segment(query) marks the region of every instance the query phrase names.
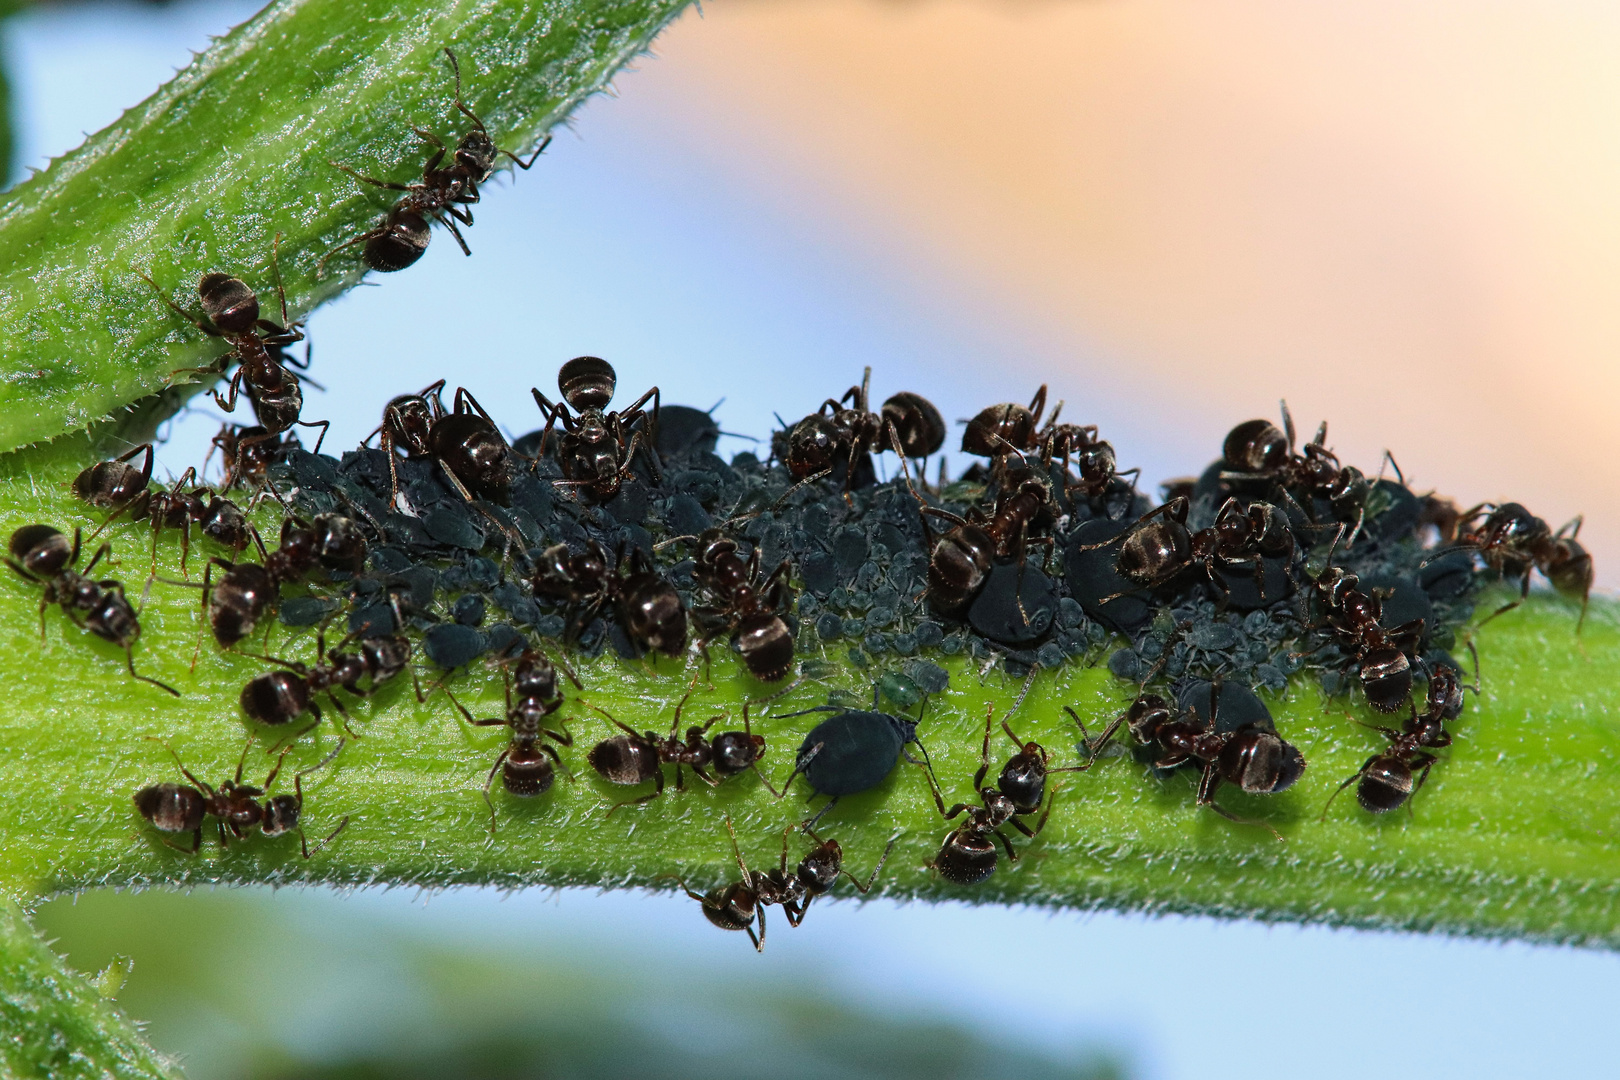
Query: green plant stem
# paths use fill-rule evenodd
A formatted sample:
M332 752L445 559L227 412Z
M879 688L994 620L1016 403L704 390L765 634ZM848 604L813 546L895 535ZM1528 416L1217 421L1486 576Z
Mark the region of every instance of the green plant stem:
M417 179L427 152L412 125L453 140L469 123L452 109L453 85L442 49L453 46L461 60L465 98L504 149L525 150L650 43L687 0L278 0L220 40L154 95L38 175L0 197L0 451L78 430L165 386L176 370L209 363L222 348L170 314L134 271L148 272L180 305L194 308L199 275L216 269L241 277L260 293L263 314L279 320L269 268L273 237L281 232L280 267L294 318L358 282L357 248L335 258L318 279L315 264L333 247L372 225L399 194L364 185L329 165L338 161L371 176L404 183Z
M81 1077L117 1078L124 1080L174 1080L180 1072L154 1052L96 986L68 967L33 930L15 902L0 896L0 1072L8 1077L65 1080Z
M0 678L8 696L0 762L0 881L21 897L111 885L218 882L645 886L670 889L679 874L700 892L736 876L724 819L733 819L751 867L776 864L784 830L806 817L802 783L778 802L749 774L711 790L702 784L606 815L612 804L648 791L607 786L586 766L584 750L612 732L592 704L640 728L666 729L687 682L698 679L682 723L726 715L718 729L740 726L741 701L772 692L717 656L710 689L700 670L599 659L578 665L583 686L561 711L576 739L562 758L577 777L528 802L494 791L496 834L479 790L505 742L504 728L467 728L442 694L419 705L406 679L353 710L360 737L304 785L312 840L349 816L347 831L310 861L299 857L296 838L243 840L222 851L211 830L198 856L173 851L135 815L130 797L140 786L181 777L159 740L169 740L197 776L213 784L231 775L250 734L234 702L242 685L266 663L204 645L195 674L187 670L197 637L198 592L158 582L144 611L138 666L184 691L179 701L126 677L120 654L50 613L46 646L37 641L37 589L17 580L0 588ZM1286 840L1195 807L1190 778L1155 781L1127 757L1106 758L1088 773L1055 775L1056 800L1047 829L981 887L948 886L926 867L947 832L920 768L902 764L876 792L844 800L820 828L843 843L852 869L865 874L895 832L902 835L876 889L880 895L1086 907L1098 905L1620 945L1616 895L1620 858L1611 839L1620 820L1620 608L1597 601L1577 642L1571 605L1540 597L1479 631L1484 691L1453 727L1457 738L1408 813L1368 816L1347 793L1317 822L1332 790L1383 744L1372 715L1300 682L1272 706L1279 728L1311 765L1294 789L1272 798L1220 792L1225 807L1275 827ZM931 700L921 733L950 802L970 800L988 706L1002 716L1021 687L950 660L951 688ZM1099 667L1073 663L1037 676L1013 726L1050 749L1055 766L1078 763L1078 733L1060 709L1070 704L1093 730L1116 716L1131 693ZM37 519L63 525L93 521L62 494L67 476L89 452L65 443L0 462L0 532ZM751 713L770 745L766 773L779 785L813 717L773 716L824 702L830 687L869 699L872 678L835 654L837 675ZM138 592L148 565L146 527L116 524L110 531L120 575ZM478 664L452 686L478 717L502 715L501 675ZM328 724L297 743L277 788L332 749L338 730ZM274 629L270 654L312 661L312 634ZM260 782L272 763L264 748L283 733L256 730L245 779ZM161 544L160 574L178 579L176 540ZM996 769L1012 747L999 733L991 745Z

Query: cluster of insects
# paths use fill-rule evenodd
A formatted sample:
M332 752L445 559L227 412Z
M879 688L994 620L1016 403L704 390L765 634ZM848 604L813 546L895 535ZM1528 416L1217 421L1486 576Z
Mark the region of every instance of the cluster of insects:
M264 662L237 699L241 716L280 753L262 785L243 784L246 751L232 778L210 787L175 758L186 784L162 782L134 793L135 809L170 846L197 853L211 817L220 843L297 833L306 859L339 836L347 817L313 847L303 837L304 781L367 732L354 714L409 673L419 703L443 698L469 728L506 728L481 783L491 833L500 833L500 799L538 800L565 780L624 792L604 813L630 815L665 796L755 784L771 799L812 799L769 871L750 870L728 817L738 880L703 894L680 882L713 924L765 941L765 907L780 905L792 926L843 878L866 893L895 849L892 838L864 880L845 868L840 842L822 837L841 800L882 787L902 764L916 769L942 819L931 871L956 886L983 883L1042 833L1065 784L1051 777L1100 767L1124 745L1155 776L1196 773L1193 802L1244 825L1219 794L1270 795L1294 786L1307 767L1256 693L1312 672L1329 695L1354 694L1399 725L1375 729L1387 744L1342 784L1373 814L1407 806L1438 763L1470 688L1453 653L1481 586L1502 580L1526 596L1534 573L1585 608L1594 575L1576 520L1556 531L1517 502L1461 507L1409 488L1392 457L1372 478L1329 448L1325 422L1301 448L1290 416L1238 423L1201 476L1168 482L1155 504L1094 426L1066 423L1044 387L963 418L955 449L974 463L952 479L943 455L954 429L923 395L901 390L874 407L870 375L773 434L768 452L715 453L721 433L709 412L665 403L652 385L616 409L617 371L590 355L560 364L554 397L534 387L528 434L513 441L468 390L440 382L389 400L371 437L338 457L320 453L327 422L303 419L302 363L287 352L304 334L289 317L272 246L281 322L261 318L258 296L240 277L213 271L198 282L195 315L143 273L170 312L229 348L199 372L229 380L214 401L229 414L246 395L257 423L226 425L215 439L223 471L211 484L195 469L155 486L150 444L88 466L71 492L102 520L89 542L120 525L150 532L148 582L198 590L196 664L206 642ZM926 748L928 704L950 681L931 654L1024 681L1070 662L1099 662L1110 641L1109 670L1136 688L1122 715L1093 735L1075 713L1074 759L1017 735L1012 717L988 709L969 801L951 802ZM462 245L481 189L505 155L461 96L460 69L452 53L456 111L472 125L451 144L418 129L432 150L417 181L395 184L336 167L400 197L375 227L336 246L377 271L400 271L420 258L437 221ZM40 593L41 630L49 606L123 651L128 675L172 695L178 690L136 670L141 615L120 581L91 576L113 556L109 538L80 567L84 533L33 523L11 534L8 565ZM611 651L682 688L667 725L635 726L597 704L571 661ZM795 708L776 703L826 677L834 656L872 677L872 695ZM718 653L733 656L749 690L738 716L693 705ZM328 718L344 730L330 754L293 774L293 794L267 795L298 739ZM501 677L504 713L479 719L452 686L478 663ZM314 629L312 654L271 653L275 626ZM180 581L157 576L163 534L180 534ZM765 734L798 717L805 730L789 756ZM197 581L189 564L193 527L212 546ZM321 430L307 451L296 429Z

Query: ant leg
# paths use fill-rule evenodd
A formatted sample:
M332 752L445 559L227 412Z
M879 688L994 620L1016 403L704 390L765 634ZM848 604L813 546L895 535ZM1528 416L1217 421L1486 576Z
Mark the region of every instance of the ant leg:
M321 446L329 429L330 421L324 420L316 422L308 422L300 420L294 422L298 426L313 428L317 427L321 428L321 433L314 448L311 452L313 454L318 454Z
M890 838L883 854L864 884L846 870L839 871L863 894L868 893L880 873L883 866L899 839L899 833ZM805 908L809 906L807 901Z
M301 827L299 830L302 856L306 859L310 859L341 833L346 827L350 820L349 816L345 815L334 830L325 837L312 849L307 846L307 839Z
M406 192L415 190L415 185L409 185L377 179L360 173L351 167L329 160L329 165L369 185L388 190ZM356 241L349 241L350 245ZM350 246L346 244L342 246Z
M747 928L750 937L753 941L757 952L763 953L766 934L766 906L761 902L756 909L759 928L759 935L755 937L751 926Z
M1318 820L1324 822L1328 811L1336 797L1346 788L1364 775L1368 767L1377 759L1376 755L1367 761L1357 773L1353 774L1340 784L1330 796Z
M204 333L216 337L223 336L206 316L196 316L179 307L149 275L138 269L134 269L135 274L150 285L157 294L160 300L177 315Z
M130 675L136 679L153 685L177 697L181 696L180 692L174 688L154 678L139 674L133 667L132 644L125 647L127 667Z
M360 234L328 251L316 265L316 275L323 273L324 267L331 257L346 249L386 235L386 217L382 226ZM390 185L360 177L383 187L397 187L401 190L409 190L400 185Z
M448 218L442 215L434 215L435 220L446 226L457 242L466 257L471 255L470 249L461 234L453 218Z
M196 777L186 768L177 753L167 741L155 736L145 736L147 740L161 743L174 759L178 767L185 778L209 795L214 794L214 788Z
M490 793L494 777L508 758L512 749L508 746L498 757L488 774L482 793L490 812L490 827L492 836L496 834L496 811Z
M976 791L980 788L988 771L989 765L989 746L992 728L994 709L994 702L987 702L985 731L981 752L981 763L974 777L972 787Z
M803 758L798 758L787 780L782 786L780 793L771 788L777 799L783 798L787 793L794 779L807 768L821 750L825 744L817 742ZM760 773L762 781L764 773ZM757 763L756 763L755 768L758 773Z
M800 826L803 831L812 832L819 821L824 816L839 802L840 796L834 796L813 816Z
M1013 847L1008 837L999 829L993 829L992 832L1000 841L1008 857L1010 862L1017 862L1019 857L1016 851Z
M655 789L652 793L636 799L620 802L611 807L605 816L610 818L617 809L629 805L641 805L656 799L664 793L665 782L661 764L653 778L655 782Z

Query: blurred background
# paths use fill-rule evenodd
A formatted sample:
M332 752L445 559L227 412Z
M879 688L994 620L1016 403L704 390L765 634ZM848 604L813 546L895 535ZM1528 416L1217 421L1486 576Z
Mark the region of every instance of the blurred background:
M1275 414L1281 396L1308 430L1325 417L1339 454L1372 473L1387 446L1415 485L1473 501L1515 497L1556 525L1583 511L1602 588L1620 582L1620 471L1620 303L1620 9L1591 3L1364 3L1350 8L1250 0L1043 2L1039 0L712 0L681 19L609 96L588 103L533 171L485 196L468 259L442 241L413 269L319 311L308 324L334 449L363 438L390 397L452 374L471 388L513 434L539 425L526 388L550 389L561 361L587 351L611 359L627 392L658 383L667 402L712 406L727 431L758 438L874 370L875 394L917 389L953 418L1049 384L1072 421L1096 424L1148 484L1201 469L1235 421ZM121 1001L197 1078L267 1076L573 1076L622 1075L1243 1077L1269 1073L1384 1077L1602 1072L1620 965L1609 953L1175 918L832 903L758 957L683 900L585 893L499 895L474 890L437 895L234 892L94 896L47 905L41 923L84 971L126 953L136 964ZM58 4L26 8L0 25L20 175L110 122L256 4L212 0L164 5ZM175 421L161 461L175 472L201 459L219 418L202 408Z

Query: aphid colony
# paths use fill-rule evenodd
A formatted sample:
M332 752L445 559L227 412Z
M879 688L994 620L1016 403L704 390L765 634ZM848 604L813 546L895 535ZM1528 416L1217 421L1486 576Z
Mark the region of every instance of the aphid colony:
M509 444L496 422L464 387L444 406L445 381L392 399L366 443L337 457L304 450L293 431L303 420L300 367L284 350L304 336L298 323L260 319L258 297L242 280L217 271L200 279L195 316L147 277L169 310L230 348L202 372L230 379L216 403L229 414L245 393L258 424L226 426L213 441L225 460L217 487L193 471L154 489L149 445L87 467L71 487L86 505L151 532L153 585L159 533L180 531L182 583L200 590L199 620L220 647L262 657L272 667L243 686L238 706L251 723L274 730L332 715L347 734L321 763L294 774L294 794L266 797L283 759L256 788L236 775L213 788L176 761L188 784L158 783L134 794L135 810L162 834L190 834L194 853L210 817L221 841L302 831L303 777L330 764L353 736L350 709L410 670L419 700L442 694L466 724L510 730L482 786L493 832L500 822L492 787L523 799L550 791L576 743L567 722L598 724L605 734L579 757L606 782L634 790L607 814L663 796L668 768L714 787L751 771L776 799L794 784L829 800L800 826L815 844L790 874L788 834L775 870L750 871L732 832L740 881L695 898L711 922L764 943L766 906L780 904L793 925L842 876L869 890L895 842L863 883L843 868L840 844L813 831L842 798L878 787L902 759L917 764L948 831L930 864L946 881L971 886L1018 856L1007 830L1035 838L1059 794L1049 774L1090 770L1119 739L1156 776L1197 771L1196 802L1239 821L1215 800L1223 783L1257 795L1287 790L1307 766L1256 695L1309 668L1329 695L1356 693L1402 726L1378 728L1389 744L1346 781L1368 812L1396 810L1424 783L1464 706L1461 667L1450 652L1483 584L1502 579L1527 592L1532 571L1584 606L1594 574L1575 521L1555 532L1517 502L1459 508L1407 487L1392 459L1371 479L1326 446L1326 423L1300 448L1290 416L1238 424L1201 477L1170 482L1153 506L1096 428L1061 422L1042 385L1028 404L996 403L963 422L959 451L978 460L956 479L926 470L951 433L937 408L915 392L895 393L873 411L869 377L773 435L769 454L716 455L719 429L708 412L662 403L657 386L615 411L616 371L604 359L580 356L560 366L556 401L535 387L534 432ZM948 805L925 748L927 699L949 681L926 654L961 655L1020 679L1101 652L1114 637L1109 670L1137 688L1123 715L1094 736L1074 713L1079 754L1062 766L1000 719L1012 750L991 785L997 718L988 711L971 802ZM611 650L625 659L684 658L687 672L728 648L761 686L735 730L714 731L726 714L681 720L692 694L681 697L667 733L638 729L592 705L560 715L582 681L565 657ZM453 148L421 131L435 149L416 183L362 182L404 193L380 223L331 252L358 246L368 269L399 271L420 257L436 220L458 239L501 153L459 94L454 105L474 126ZM50 605L125 651L130 676L177 694L134 668L140 621L120 582L89 577L112 549L103 542L80 571L82 538L39 523L12 533L9 564ZM778 698L824 671L835 652L873 676L872 698L769 713ZM505 716L476 718L453 693L452 680L481 660L501 671ZM813 716L780 786L765 774L768 747L754 720ZM272 657L252 640L272 623L317 629L313 659ZM199 584L185 574L192 525L229 556L209 555ZM266 502L285 511L273 550L247 516Z

